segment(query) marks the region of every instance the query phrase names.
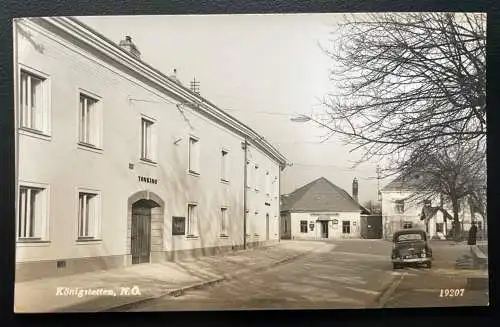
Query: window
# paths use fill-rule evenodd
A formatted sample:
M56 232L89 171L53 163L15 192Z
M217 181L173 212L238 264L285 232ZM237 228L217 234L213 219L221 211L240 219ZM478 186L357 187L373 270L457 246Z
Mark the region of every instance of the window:
M270 176L269 172L266 172L265 179L265 189L266 195L270 195L271 189L271 185Z
M153 128L154 122L148 119L142 118L141 121L141 159L147 161L154 161L153 152L153 145L154 140L153 135Z
M78 222L78 240L97 239L99 235L100 220L99 207L99 195L95 193L85 192L79 192L79 199Z
M442 223L436 223L436 233L443 233L444 231L444 224Z
M342 221L342 233L345 234L350 234L351 230L350 232L350 221Z
M100 121L100 115L98 107L98 100L95 99L81 93L80 92L79 105L79 142L84 145L95 147L100 147L100 129L99 125Z
M229 152L226 150L222 150L221 153L221 181L225 181L226 183L229 179L228 178L228 156Z
M221 235L226 235L228 234L227 230L228 232L227 226L228 228L228 219L227 212L228 212L227 208L221 208L221 217L220 215L221 221L220 220L221 226Z
M197 236L198 232L198 206L195 204L188 204L188 225L187 230L188 236Z
M49 125L49 120L48 116L49 112L48 100L49 100L47 81L45 78L29 73L25 70L21 70L20 87L20 119L21 127L44 133L48 133Z
M46 202L46 190L43 188L21 186L20 189L19 194L18 217L17 236L19 240L42 240L44 237L44 225L47 219Z
M255 165L254 178L255 187L255 191L259 191L259 166L257 165Z
M185 217L174 217L176 216L172 217L172 235L185 235Z
M199 143L199 139L198 139L194 137L190 137L189 140L189 171L190 173L199 174L199 147L200 147Z
M308 232L307 221L303 220L301 220L300 223L300 232L302 233L306 233Z
M398 214L403 214L404 212L404 200L396 200L395 203L395 212Z
M411 229L412 227L412 222L406 221L405 220L402 224L402 228L405 229Z

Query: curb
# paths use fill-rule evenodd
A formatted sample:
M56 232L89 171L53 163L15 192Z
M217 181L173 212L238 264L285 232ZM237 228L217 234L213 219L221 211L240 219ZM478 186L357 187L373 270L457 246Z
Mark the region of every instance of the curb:
M481 250L477 245L472 245L471 244L470 249L474 263L475 266L482 269L487 269L488 265L488 258Z
M183 295L187 291L195 290L210 286L233 279L242 275L266 270L278 265L290 262L304 256L311 254L314 250L309 251L285 258L271 263L271 264L250 269L243 269L227 275L223 275L217 278L192 284L154 296L123 304L116 305L103 310L98 310L98 312L108 312L125 311L139 304L154 300L160 298L168 296L178 297Z

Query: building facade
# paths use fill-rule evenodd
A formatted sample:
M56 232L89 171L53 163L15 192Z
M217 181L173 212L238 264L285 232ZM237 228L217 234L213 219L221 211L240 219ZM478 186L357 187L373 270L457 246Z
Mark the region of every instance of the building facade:
M345 191L323 177L309 183L286 195L282 195L281 217L282 221L282 235L287 238L296 239L327 239L331 240L344 239L361 238L361 214L363 210L359 204ZM354 197L357 197L357 180L353 185Z
M279 190L280 172L286 165L285 158L257 133L194 92L140 60L140 52L129 37L119 46L73 18L46 18L20 19L14 22L14 39L16 114L16 167L18 176L16 210L16 280L22 280L187 257L279 242Z
M391 239L394 232L401 229L412 228L418 228L426 231L430 239L445 239L452 229L452 208L451 203L441 202L441 196L436 196L424 199L418 192L415 186L418 182L420 176L416 175L408 178L404 181L400 178L397 178L384 187L381 191L383 228L383 234L384 238ZM462 231L467 232L475 221L479 230L479 234L486 234L487 227L486 220L483 216L477 213L472 214L468 201L465 199L460 201L459 216Z

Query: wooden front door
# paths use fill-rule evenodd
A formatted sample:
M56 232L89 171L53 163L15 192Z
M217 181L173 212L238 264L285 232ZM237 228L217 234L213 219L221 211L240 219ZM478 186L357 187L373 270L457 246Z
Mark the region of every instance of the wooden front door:
M328 238L329 234L328 236L328 221L321 221L322 231L321 229L322 233L322 237L324 238Z
M151 208L142 204L137 204L132 207L132 215L131 238L131 246L132 264L145 263L150 262L151 242Z

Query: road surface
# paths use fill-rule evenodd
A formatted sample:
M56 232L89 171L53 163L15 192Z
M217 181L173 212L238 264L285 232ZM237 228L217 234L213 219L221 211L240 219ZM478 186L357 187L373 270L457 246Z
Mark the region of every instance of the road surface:
M334 242L335 248L326 252L312 253L291 262L276 266L262 272L246 275L205 288L187 292L177 297L168 296L144 302L122 310L131 311L207 310L242 309L312 309L378 308L387 307L488 305L487 290L469 290L465 284L467 276L476 276L479 272L469 269L456 269L455 262L468 248L445 242L432 244L435 258L432 269L410 267L397 270L393 270L389 257L392 243L382 240L346 240Z

